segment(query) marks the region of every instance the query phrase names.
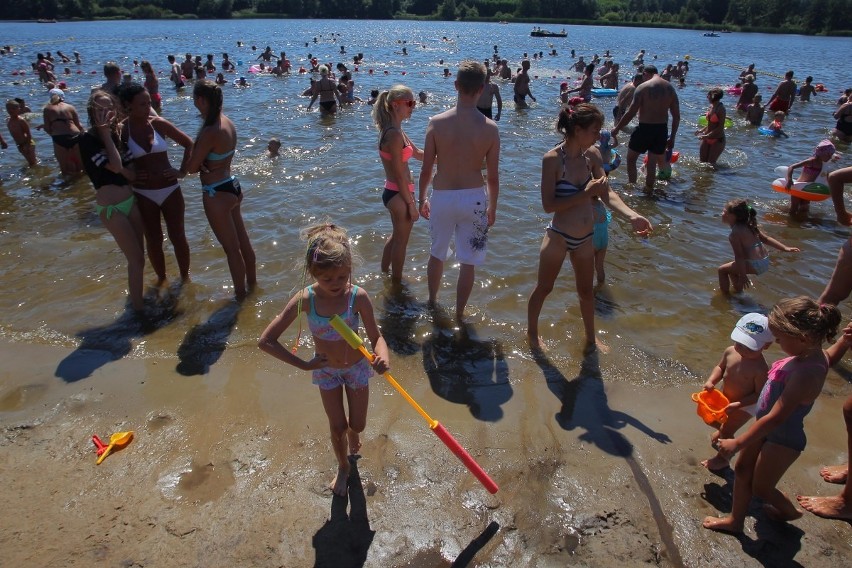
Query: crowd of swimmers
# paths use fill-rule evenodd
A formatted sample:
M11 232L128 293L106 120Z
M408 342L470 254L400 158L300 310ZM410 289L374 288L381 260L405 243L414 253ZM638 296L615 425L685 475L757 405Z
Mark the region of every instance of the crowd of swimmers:
M62 174L85 171L94 186L96 213L126 257L130 306L139 313L147 310L142 290L146 251L160 286L167 281L162 221L173 246L182 282L190 278L190 249L184 231L184 201L179 182L187 174L199 173L205 215L226 256L236 298L244 298L257 282L255 254L240 210L243 194L231 167L237 145L237 128L224 112L223 72L234 72L233 62L223 53L217 82L207 78L218 71L213 57L187 56L180 64L170 55L170 79L177 90L192 85L192 99L203 120L194 139L160 115L159 83L149 61L140 62L145 83L135 83L112 62L104 66L105 83L92 91L87 103L88 128L84 128L75 108L67 103L53 71L53 56L40 54L33 66L51 90L41 126L51 137ZM490 75L512 79L515 106L522 109L531 95L528 58L513 76L495 46L494 65L463 61L455 75L456 105L430 118L422 147L405 133L404 124L424 97L402 84L371 94L372 118L377 130L377 149L385 175L382 200L391 217L392 231L384 246L380 268L396 283L403 281L407 243L420 216L430 224L431 245L427 271L429 303L435 306L452 241L459 264L454 315L461 322L474 285L476 267L485 262L489 230L498 219L501 96ZM647 151L646 189L653 192L656 169L669 166L681 118L675 79L684 81L689 64L669 64L662 73L644 61L644 49L632 61L638 70L616 99L613 128L604 132L605 114L589 100L595 63L576 62L585 75L576 89L561 89L568 98L554 112L561 142L541 158L541 204L552 217L543 232L536 282L528 300L527 339L534 353L543 355L547 347L538 332L540 312L566 259L571 259L588 351L607 351L595 334L594 287L605 280L604 257L612 211L629 221L636 234L652 234L651 222L624 202L608 181L618 135L638 116L627 146L628 181L637 182L637 158ZM840 340L824 351L823 342L833 340L841 322L836 306L852 293L852 237L841 248L834 273L819 300L802 297L781 299L767 316L752 313L739 321L731 335L733 342L705 384L707 391L722 383L733 419L711 437L717 454L703 463L711 470L723 469L738 451L731 516L704 519L706 529L741 533L751 496L762 497L768 515L786 522L803 514L775 485L804 449L804 419L822 389L829 366L839 361L852 342L852 324L844 329ZM338 469L331 484L333 492L345 495L351 456L360 450L360 435L366 425L369 376L390 369L389 355L367 292L352 283L352 245L344 229L328 221L305 229L304 275L314 282L299 290L262 334L258 345L271 356L312 373L328 417ZM770 266L765 246L792 253L798 251L761 231L753 205L739 198L725 204L720 219L729 225L734 259L718 268L720 292L741 291ZM335 78L330 66L309 58L317 77L306 94L326 113L332 113L353 82L345 64L338 64ZM722 90L708 91L707 125L699 130L701 160L714 164L725 147ZM799 497L805 509L826 517L852 519L852 492L846 469L830 468L822 474L828 481L846 481L845 491L835 498ZM36 163L32 134L22 115L30 110L22 99L7 101L9 132L28 163ZM352 329L363 325L376 356L370 361L348 348L325 314L340 314ZM315 343L306 359L280 343L280 336L304 314ZM752 120L761 101L754 85L756 71L752 65L744 72L738 109ZM852 223L843 201L843 185L852 182L852 167L827 176L839 222ZM791 70L775 90L768 105L774 113L787 114L797 93ZM832 142L819 142L814 156L790 166L787 181L797 167L813 177L835 153ZM838 140L848 142L850 103L848 91L836 112ZM596 76L600 85L617 88L619 67L608 60ZM256 59L289 73L290 60L267 47ZM761 354L775 341L788 356L769 368ZM184 148L179 167L170 165L167 139ZM818 93L810 78L799 91L802 101ZM852 396L843 408L852 445ZM423 162L416 182L408 163L413 159ZM273 138L268 145L270 156L279 153L281 141ZM737 433L754 415L755 421L742 433ZM57 53L63 64L72 59Z

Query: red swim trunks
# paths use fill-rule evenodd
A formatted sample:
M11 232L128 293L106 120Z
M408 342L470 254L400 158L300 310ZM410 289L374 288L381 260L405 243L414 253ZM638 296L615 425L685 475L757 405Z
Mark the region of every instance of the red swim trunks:
M778 98L773 98L769 105L769 109L773 111L781 111L786 113L790 107L790 101L785 101Z

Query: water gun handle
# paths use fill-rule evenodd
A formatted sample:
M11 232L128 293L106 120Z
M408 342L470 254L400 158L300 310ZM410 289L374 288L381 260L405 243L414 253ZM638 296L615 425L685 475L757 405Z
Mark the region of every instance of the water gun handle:
M467 468L491 494L495 494L498 490L498 486L460 444L456 440L446 428L436 421L434 426L430 428L444 443L462 462Z

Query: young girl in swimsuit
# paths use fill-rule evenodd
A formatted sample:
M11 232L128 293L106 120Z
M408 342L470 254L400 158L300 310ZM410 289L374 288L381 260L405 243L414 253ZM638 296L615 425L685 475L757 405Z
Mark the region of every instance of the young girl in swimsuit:
M352 284L352 252L346 230L327 223L308 228L301 233L308 243L305 258L305 275L310 274L316 281L293 296L282 312L273 320L260 337L259 346L261 350L299 369L312 371L312 382L319 387L322 402L328 418L333 451L338 462L338 470L329 487L335 494L346 495L350 466L348 455L357 455L361 447L360 434L366 426L369 392L369 379L373 371L382 374L388 371L388 348L377 325L370 297L364 289ZM314 342L313 358L306 360L296 355L299 339L291 352L278 339L303 312L306 316ZM356 333L361 319L375 354L372 364L346 342L330 325L329 318L338 313ZM344 393L348 407L348 419L344 406Z
M225 251L236 297L241 300L256 283L256 258L240 210L243 195L239 181L229 172L237 141L235 125L222 113L223 95L221 88L213 82L206 80L197 81L193 89L194 104L205 121L196 139L189 159L186 163L186 173L200 172L204 210L213 232Z
M595 218L592 201L596 197L612 209L630 219L634 230L639 233L648 233L651 229L650 222L627 206L611 189L607 181L598 151L592 147L599 139L604 116L594 104L582 103L575 107L565 106L560 110L556 128L564 138L562 143L545 154L542 160L541 197L544 210L553 214L553 219L546 227L540 253L537 281L528 303L528 339L533 349L542 349L542 342L538 329L538 320L545 300L551 291L565 259L569 255L574 272L585 334L585 352L593 351L599 343L596 339L594 325L594 285L595 267L593 238Z
M118 100L107 91L95 90L90 96L87 109L91 129L79 136L78 142L84 168L96 191L96 211L101 221L113 236L127 260L128 291L133 309L140 313L144 308L143 297L143 275L145 260L143 240L143 225L134 194L129 183L133 178L133 171L129 169L130 155L119 150L120 144L117 115L119 108Z
M396 85L388 91L383 91L377 98L372 110L373 120L379 132L379 153L386 176L382 198L384 204L390 213L392 224L392 233L384 246L381 263L382 272L391 271L391 279L396 282L401 281L407 246L412 228L419 217L414 191L414 185L408 162L412 158L423 161L423 151L415 146L402 129L402 121L410 118L416 104L413 91L404 85Z
M708 93L707 98L710 103L710 107L706 113L707 125L695 132L701 141L699 152L701 162L709 163L715 167L717 161L726 146L724 127L726 116L725 106L720 102L724 92L719 88L712 88Z
M826 139L820 142L816 147L812 156L804 160L793 164L788 167L786 176L787 180L787 189L791 188L793 184L793 171L801 167L802 170L796 182L815 182L822 172L823 165L834 157L835 153L835 145L830 141ZM791 195L790 215L805 214L809 211L809 201Z
M185 204L178 179L184 176L193 145L190 137L167 120L150 113L154 101L146 88L134 83L120 90L120 97L128 116L121 126L121 140L125 143L133 157L135 179L132 186L138 197L137 204L143 219L148 257L158 278L157 286L162 286L166 281L166 264L163 249L164 238L161 221L161 216L165 223L175 253L181 278L184 282L189 279L190 251L184 228ZM173 169L169 161L167 139L171 139L185 148L180 170Z
M781 348L789 356L773 364L758 399L755 421L747 431L734 438L717 440L714 446L726 459L741 451L736 463L731 515L724 518L706 517L702 523L706 529L736 534L742 533L752 495L763 499L766 516L781 521L789 521L802 517L802 512L776 487L781 478L806 447L806 439L803 422L821 391L825 381L830 361L836 360L835 350L845 348L842 340L825 351L821 347L824 341L833 339L841 320L840 311L832 304L819 304L805 295L780 301L769 314L769 328Z
M159 92L159 81L151 65L147 60L143 60L139 65L145 76L144 85L150 96L151 102L151 108L158 114L160 114L162 109L161 104L162 98Z
M764 244L785 252L800 252L799 248L787 246L762 232L758 227L756 210L745 199L736 199L728 202L722 211L722 221L731 226L729 240L734 252L735 260L718 267L719 289L723 294L728 295L732 284L735 293L741 293L745 287L752 286L747 274L760 275L769 269L769 259Z

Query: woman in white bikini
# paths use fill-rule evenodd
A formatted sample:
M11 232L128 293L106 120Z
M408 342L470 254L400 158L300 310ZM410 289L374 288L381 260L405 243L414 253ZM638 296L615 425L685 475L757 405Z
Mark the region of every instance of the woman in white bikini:
M132 186L135 193L141 198L136 201L143 219L148 257L158 278L158 287L166 282L166 267L163 245L164 239L161 218L165 221L168 235L174 250L182 281L189 279L190 251L184 228L185 204L178 179L186 174L186 167L193 145L191 138L167 120L151 114L152 99L146 88L138 84L132 84L123 88L119 94L128 116L121 125L121 138L132 155L135 177ZM185 148L180 170L174 169L169 162L167 138L173 140Z

